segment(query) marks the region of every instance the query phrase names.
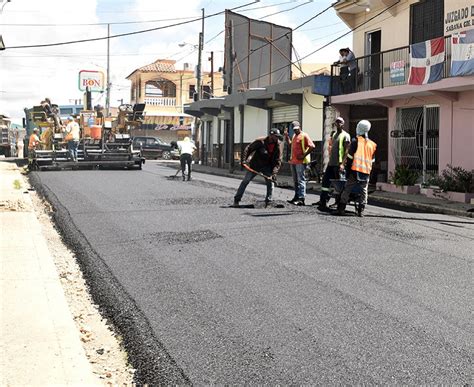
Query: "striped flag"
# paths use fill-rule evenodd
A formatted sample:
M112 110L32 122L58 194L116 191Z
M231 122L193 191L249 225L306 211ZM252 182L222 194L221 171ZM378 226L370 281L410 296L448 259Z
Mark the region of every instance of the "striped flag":
M442 77L443 68L445 59L445 44L444 37L438 38L410 45L410 69L409 84L414 85L420 85L439 81Z
M453 34L451 39L452 45L451 70L451 76L463 76L474 75L474 28L457 34Z

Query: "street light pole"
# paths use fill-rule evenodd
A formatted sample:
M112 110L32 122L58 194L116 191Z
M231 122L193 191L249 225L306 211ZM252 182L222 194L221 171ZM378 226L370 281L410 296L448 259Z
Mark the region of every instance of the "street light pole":
M202 82L201 75L201 65L202 49L202 45L203 35L201 31L199 34L199 38L198 59L198 63L196 67L197 88L196 93L196 100L200 100L201 98L201 80Z
M110 24L111 23L107 24L107 33L108 31L107 39L107 69L106 100L106 117L109 117L110 107Z

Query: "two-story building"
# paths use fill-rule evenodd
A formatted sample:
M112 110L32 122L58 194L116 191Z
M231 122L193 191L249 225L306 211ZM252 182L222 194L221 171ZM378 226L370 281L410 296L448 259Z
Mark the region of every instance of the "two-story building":
M341 94L338 75L339 67L333 66L332 73L337 81L332 83L331 104L342 112L349 123L353 133L358 119L369 119L372 123L371 137L379 144L378 157L380 168L387 178L397 165L406 165L421 172L424 179L445 169L448 164L474 170L474 74L453 75L451 67L453 40L460 38L456 34L474 29L474 0L339 0L334 7L342 21L353 30L353 51L356 57L357 74L353 74L354 88L345 94ZM410 68L423 66L427 78L420 84L410 84ZM436 60L441 63L439 80L428 79L428 75ZM421 57L410 45L426 41ZM466 61L474 57L474 42L466 47ZM434 43L431 39L441 38L439 51L434 52Z
M190 65L185 63L182 69L176 69L176 61L167 59L159 59L154 62L134 70L127 78L131 83L131 91L130 98L131 104L145 104L145 115L140 134L158 136L166 141L175 140L191 133L194 117L184 112L184 105L194 101L197 93L197 80L196 75ZM222 95L222 75L217 72L203 72L201 82L201 99L208 99L215 95Z

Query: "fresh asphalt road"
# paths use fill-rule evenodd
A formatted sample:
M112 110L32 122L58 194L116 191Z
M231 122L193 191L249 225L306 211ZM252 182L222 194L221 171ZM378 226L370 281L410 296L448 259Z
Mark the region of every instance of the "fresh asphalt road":
M472 271L474 223L471 219L433 214L404 212L370 206L364 219L353 216L338 217L318 212L313 206L263 209L259 201L256 208L228 208L240 180L195 173L191 182L166 179L177 171L156 162L148 162L142 171L115 170L40 172L30 174L33 183L53 204L56 220L66 242L75 249L96 300L124 338L139 382L209 384L437 384L461 385L472 382ZM265 186L251 182L242 203L253 203L264 198ZM275 198L283 202L292 196L292 190L276 189ZM318 199L309 197L310 203Z

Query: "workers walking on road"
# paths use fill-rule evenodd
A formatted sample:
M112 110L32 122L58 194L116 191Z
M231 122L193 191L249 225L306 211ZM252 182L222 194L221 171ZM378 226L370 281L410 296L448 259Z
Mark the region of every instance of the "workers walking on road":
M267 189L265 200L267 206L272 200L274 185L279 170L281 166L281 154L280 141L282 137L278 128L272 128L267 137L261 137L256 139L246 147L242 153L241 162L242 166L246 167L247 171L234 197L234 207L238 207L247 186L257 174L264 175Z
M367 203L369 178L374 160L374 156L377 146L375 142L371 141L368 137L368 133L371 127L371 123L366 120L362 120L357 124L356 131L357 138L352 139L346 159L346 171L347 179L337 210L338 215L344 215L346 206L348 202L350 194L355 186L359 185L361 189L361 194L359 197L359 208L358 215L363 217L363 212Z
M189 181L191 180L192 164L192 155L196 148L195 144L191 141L189 137L185 137L182 141L178 141L177 146L178 144L178 148L180 155L180 161L183 181L187 180L186 179L185 175L186 167L187 165L188 174L187 179Z
M67 141L70 157L74 162L78 162L78 149L80 138L80 129L79 124L75 121L73 117L69 116L68 119L68 123L65 130L65 140Z
M311 160L310 153L314 150L315 146L308 134L302 131L300 123L297 121L293 121L292 124L294 134L290 140L288 133L288 129L285 129L285 140L291 147L291 157L289 162L293 179L295 192L294 197L290 200L288 202L295 205L301 206L305 206L306 188L305 168L306 169Z
M351 141L350 136L343 128L344 124L344 119L341 117L337 117L334 124L337 130L331 135L329 151L329 161L323 176L320 198L318 206L318 210L323 211L328 211L328 204L331 186L331 179L340 179L340 173L343 168L343 163L347 155L348 147Z

